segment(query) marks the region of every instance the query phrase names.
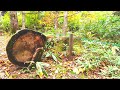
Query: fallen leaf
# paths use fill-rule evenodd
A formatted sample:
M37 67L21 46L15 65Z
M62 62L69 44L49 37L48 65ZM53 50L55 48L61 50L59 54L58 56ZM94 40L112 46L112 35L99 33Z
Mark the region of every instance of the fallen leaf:
M40 78L43 76L43 72L39 72L39 74L38 74Z
M55 70L55 73L58 73L58 70Z
M55 55L53 53L52 56L55 61L57 61L57 59Z
M5 72L6 76L9 77L10 76L8 72L6 70Z
M74 73L79 74L79 72L78 68L74 67L73 70Z
M78 69L80 73L81 71L82 73L86 70L84 68L80 68Z

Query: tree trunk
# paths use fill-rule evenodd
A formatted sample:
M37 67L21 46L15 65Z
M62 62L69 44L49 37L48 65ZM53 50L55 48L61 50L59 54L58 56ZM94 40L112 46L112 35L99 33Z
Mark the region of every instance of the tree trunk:
M73 34L70 34L69 41L69 52L68 50L69 55L68 59L71 60L73 60L72 54L73 46Z
M7 55L9 60L14 64L21 66L28 66L31 61L32 61L36 62L41 60L41 57L43 53L45 44L47 40L45 35L41 34L43 33L36 32L32 30L25 29L23 30L22 30L12 36L7 45L6 48Z
M22 29L25 29L25 14L23 10L22 13Z
M59 12L57 10L55 13L55 28L54 26L55 30L58 28L58 18Z
M40 11L38 11L38 20L40 20Z
M63 35L66 36L67 26L67 16L68 12L66 11L64 12L64 16L63 29Z
M10 16L11 28L11 33L15 33L16 32L18 28L18 24L17 11L10 11Z

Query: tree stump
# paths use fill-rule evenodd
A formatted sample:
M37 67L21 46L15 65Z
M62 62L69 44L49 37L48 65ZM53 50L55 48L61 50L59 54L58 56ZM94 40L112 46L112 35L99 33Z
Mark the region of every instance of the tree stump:
M32 61L36 62L41 60L41 58L43 51L46 41L47 41L46 36L41 33L26 29L20 31L19 32L12 36L12 37L9 41L6 48L7 55L9 60L14 64L21 66L27 66L31 63L29 62Z

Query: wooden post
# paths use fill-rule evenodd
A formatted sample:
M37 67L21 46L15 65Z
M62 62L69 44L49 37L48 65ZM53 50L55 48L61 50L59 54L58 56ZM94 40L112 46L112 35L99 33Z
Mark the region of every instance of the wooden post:
M69 49L68 51L69 57L68 56L69 60L73 60L72 56L73 44L73 34L70 34L69 41Z

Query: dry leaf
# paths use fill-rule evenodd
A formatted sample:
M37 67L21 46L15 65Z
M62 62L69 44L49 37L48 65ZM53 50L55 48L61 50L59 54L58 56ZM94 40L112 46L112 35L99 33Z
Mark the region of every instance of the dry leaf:
M39 72L39 77L42 78L43 74L43 72Z
M8 72L6 70L5 72L6 76L9 77L10 76Z
M78 68L74 67L73 70L74 73L79 74L79 72Z

